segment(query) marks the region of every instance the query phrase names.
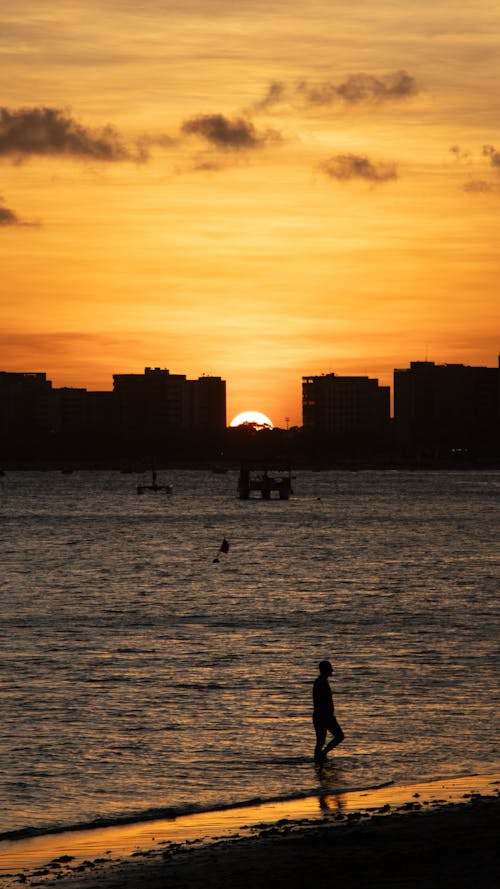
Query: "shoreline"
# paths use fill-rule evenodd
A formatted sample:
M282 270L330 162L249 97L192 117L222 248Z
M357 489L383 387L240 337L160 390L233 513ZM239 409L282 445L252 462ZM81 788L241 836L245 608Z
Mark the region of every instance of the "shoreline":
M7 889L21 884L71 886L83 889L103 889L117 885L126 889L138 889L145 884L154 887L168 865L170 875L176 867L183 871L206 867L206 857L223 848L226 862L233 856L236 862L245 855L257 860L262 841L278 840L281 844L293 834L295 841L307 845L318 831L335 837L339 831L358 829L363 832L371 824L388 837L385 827L401 820L408 824L416 815L429 832L429 819L463 819L466 808L476 811L490 805L500 812L500 772L495 774L466 776L402 785L387 785L371 789L352 791L337 790L332 786L317 795L304 798L245 806L151 821L38 836L0 842L0 887ZM189 885L196 885L196 873L192 872ZM212 886L205 878L204 886ZM247 872L245 863L240 866Z

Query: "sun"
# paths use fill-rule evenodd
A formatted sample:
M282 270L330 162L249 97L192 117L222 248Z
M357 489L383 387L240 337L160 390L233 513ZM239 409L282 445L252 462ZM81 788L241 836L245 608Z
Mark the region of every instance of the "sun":
M260 412L249 410L240 413L234 417L230 424L231 427L235 427L244 424L253 424L257 427L263 428L265 427L273 429L273 423L266 415Z

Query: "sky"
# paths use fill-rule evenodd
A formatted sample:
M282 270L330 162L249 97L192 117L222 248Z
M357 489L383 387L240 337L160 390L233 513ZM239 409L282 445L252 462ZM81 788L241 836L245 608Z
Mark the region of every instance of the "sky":
M142 373L147 365L196 378L207 373L227 380L228 423L240 411L261 410L278 426L301 425L301 376L314 374L367 375L391 386L394 369L418 360L496 366L499 352L500 208L500 8L497 2L334 0L99 0L1 0L0 27L2 86L0 109L0 371L46 371L54 385L110 390L113 373Z

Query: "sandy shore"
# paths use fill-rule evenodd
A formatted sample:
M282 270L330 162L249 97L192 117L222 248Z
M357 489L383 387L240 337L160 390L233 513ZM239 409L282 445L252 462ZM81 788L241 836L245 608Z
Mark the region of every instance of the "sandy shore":
M56 885L61 889L193 889L230 889L256 889L262 887L301 889L326 880L325 886L338 881L350 889L404 887L424 889L492 889L498 885L500 836L500 776L489 775L397 787L389 787L361 793L331 794L305 800L236 810L162 822L74 834L66 834L26 842L24 848L32 851L18 871L4 872L8 863L19 863L23 847L20 843L0 844L0 887Z

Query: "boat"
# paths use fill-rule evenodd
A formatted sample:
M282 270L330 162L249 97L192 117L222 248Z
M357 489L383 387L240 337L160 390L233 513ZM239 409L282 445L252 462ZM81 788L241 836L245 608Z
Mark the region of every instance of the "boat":
M152 472L152 477L151 484L147 485L141 484L137 485L137 494L141 495L147 492L162 492L166 494L171 494L173 489L171 484L159 484L157 481L157 472L153 467Z

